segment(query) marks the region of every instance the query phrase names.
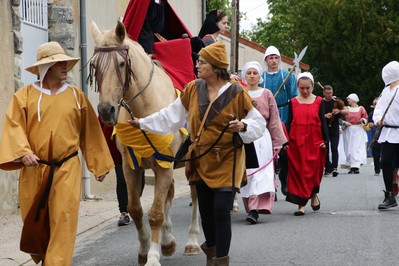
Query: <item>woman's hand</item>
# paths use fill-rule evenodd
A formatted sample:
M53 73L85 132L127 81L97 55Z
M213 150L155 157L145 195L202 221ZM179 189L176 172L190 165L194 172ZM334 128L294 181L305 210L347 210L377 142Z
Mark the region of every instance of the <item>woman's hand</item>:
M319 147L325 149L326 149L326 144L325 143L321 143Z
M344 121L346 122L343 122L344 125L348 127L352 125L350 122Z
M230 129L235 132L242 132L246 130L246 124L237 119L234 115L230 115L231 119L234 119L229 122L229 129Z
M132 118L134 119L129 119L127 122L132 126L137 128L141 128L140 127L139 119L135 117Z

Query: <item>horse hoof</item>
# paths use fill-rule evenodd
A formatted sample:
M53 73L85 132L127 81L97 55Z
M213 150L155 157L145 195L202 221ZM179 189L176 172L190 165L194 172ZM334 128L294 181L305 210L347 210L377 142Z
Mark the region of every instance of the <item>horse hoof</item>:
M140 266L144 266L147 262L147 255L143 255L139 254L138 257L138 263Z
M154 258L150 259L149 259L147 263L147 264L144 265L146 266L161 266L160 262L156 259Z
M171 244L165 245L161 245L161 249L162 255L166 256L170 256L173 255L176 249L176 241L174 240L169 243Z
M200 249L199 245L186 245L185 248L184 255L189 256L194 255L198 255L200 253Z

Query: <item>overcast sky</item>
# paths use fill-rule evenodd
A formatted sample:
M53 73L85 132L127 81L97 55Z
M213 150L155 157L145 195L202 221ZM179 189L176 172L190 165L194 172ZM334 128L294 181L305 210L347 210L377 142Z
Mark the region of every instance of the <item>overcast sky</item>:
M256 19L259 18L265 19L268 13L267 1L265 0L240 0L239 3L240 12L247 13L246 16L247 18L240 21L240 30L250 30L253 25L256 25Z

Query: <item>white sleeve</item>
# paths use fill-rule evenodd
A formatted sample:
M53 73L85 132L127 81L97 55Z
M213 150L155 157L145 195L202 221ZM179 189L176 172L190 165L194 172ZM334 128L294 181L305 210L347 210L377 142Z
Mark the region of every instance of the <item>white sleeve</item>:
M183 127L186 121L187 111L184 107L181 102L180 97L178 97L175 101L168 106L162 109L158 112L152 114L144 118L139 119L140 127L143 130L164 135L171 134Z
M389 100L387 102L387 97L386 90L384 89L381 96L378 100L373 113L373 118L372 118L375 124L377 124L377 122L381 120L386 107L387 107Z
M252 108L244 119L240 120L244 123L247 124L247 130L244 132L239 132L239 134L242 139L244 143L248 143L252 142L261 137L266 129L266 121L256 108Z

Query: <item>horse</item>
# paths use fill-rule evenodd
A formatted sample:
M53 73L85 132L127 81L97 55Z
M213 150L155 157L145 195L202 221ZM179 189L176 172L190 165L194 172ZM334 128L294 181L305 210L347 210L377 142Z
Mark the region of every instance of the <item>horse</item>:
M132 151L122 139L133 134L136 138L143 135L141 131L132 127L126 122L131 114L137 117L145 117L167 106L178 97L171 80L159 64L154 63L139 44L128 37L124 25L119 21L114 29L102 32L93 21L91 27L91 32L96 45L95 51L91 60L90 79L94 76L96 80L99 94L98 112L105 124L115 126L117 146L122 155L124 173L128 191L128 209L136 227L139 241L138 258L139 265L160 265L159 243L163 256L171 256L176 250L176 240L172 234L171 209L174 193L173 170L171 166L157 160L152 156L143 155L135 164L129 155ZM141 176L143 169L152 169L155 175L154 190L154 198L148 213L148 218L151 231L151 235L143 219L143 211L140 198L142 183ZM192 202L192 217L188 232L189 236L185 248L185 255L199 254L200 250L197 240L199 234L198 205L195 188L190 185ZM174 133L173 138L169 139L169 143L164 145L166 151L170 147L174 155L186 136L180 131ZM129 112L120 107L122 101ZM140 145L147 142L145 140L139 140ZM134 130L138 131L138 134L134 134Z

